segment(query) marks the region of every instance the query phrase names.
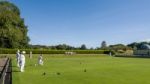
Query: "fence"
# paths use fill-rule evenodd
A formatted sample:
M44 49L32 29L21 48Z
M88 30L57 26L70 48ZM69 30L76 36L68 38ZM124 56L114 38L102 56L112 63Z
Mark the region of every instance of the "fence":
M8 58L7 59L4 66L3 67L3 68L1 72L0 79L0 84L12 84L12 75L11 71L12 73L11 64L11 60L12 59Z

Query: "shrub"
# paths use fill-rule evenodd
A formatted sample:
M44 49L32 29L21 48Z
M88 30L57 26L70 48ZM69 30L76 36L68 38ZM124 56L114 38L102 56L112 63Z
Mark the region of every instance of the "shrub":
M77 54L110 54L108 53L112 52L112 54L116 54L112 51L106 50L52 50L44 49L46 50L34 49L35 50L31 49L20 49L20 51L24 51L22 50L26 51L26 54L29 54L31 50L33 54L42 54L40 53L45 54L65 54L65 52L75 52ZM18 49L0 49L0 54L16 54L17 50Z

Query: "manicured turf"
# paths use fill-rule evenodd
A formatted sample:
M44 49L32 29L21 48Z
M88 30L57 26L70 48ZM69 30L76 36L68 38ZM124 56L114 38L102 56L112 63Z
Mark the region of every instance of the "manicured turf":
M30 58L26 57L26 63L25 72L21 73L17 67L16 66L16 61L17 60L13 59L13 84L150 84L150 79L149 81L150 75L150 59L148 58L126 58L116 57L112 57L101 55L78 55L74 56L56 55L44 55L44 66L34 66L37 62L37 56L39 55L34 55L34 59L28 59Z

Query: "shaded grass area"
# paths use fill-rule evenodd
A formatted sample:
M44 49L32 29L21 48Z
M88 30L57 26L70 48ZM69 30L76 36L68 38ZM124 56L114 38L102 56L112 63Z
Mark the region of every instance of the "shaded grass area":
M28 55L26 55L26 63L25 72L23 73L19 72L19 68L17 67L16 66L16 60L14 59L15 55L13 55L13 84L150 84L150 79L149 81L150 73L150 59L148 58L127 58L115 57L111 57L104 55L76 55L72 56L58 55L44 55L44 66L35 66L36 63L37 65L37 59L38 55L33 55L33 59L29 59Z

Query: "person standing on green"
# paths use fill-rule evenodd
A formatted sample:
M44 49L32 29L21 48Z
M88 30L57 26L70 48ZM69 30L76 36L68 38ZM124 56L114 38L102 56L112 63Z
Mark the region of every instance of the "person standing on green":
M23 72L24 72L25 60L25 55L23 55L27 52L23 51L22 52L20 56L20 71Z
M19 68L20 56L20 50L18 50L16 54L17 65Z

